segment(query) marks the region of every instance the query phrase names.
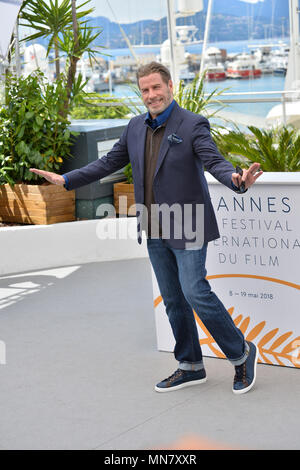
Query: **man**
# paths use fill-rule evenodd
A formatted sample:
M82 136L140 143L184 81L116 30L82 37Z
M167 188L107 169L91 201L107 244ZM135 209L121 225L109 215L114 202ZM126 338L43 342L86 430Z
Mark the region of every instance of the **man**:
M173 86L168 69L155 61L139 68L137 79L142 98L148 113L132 118L119 140L106 156L79 169L60 175L35 169L30 169L55 184L65 185L66 189L74 189L102 178L131 162L133 175L136 203L147 208L139 219L138 239L141 243L141 229L146 230L149 257L155 273L175 339L175 357L179 363L178 369L169 377L155 386L156 392L166 392L205 382L206 377L193 309L195 310L223 352L235 367L233 392L237 394L244 393L251 389L255 381L258 352L254 344L246 341L222 303L211 289L206 277L205 261L208 242L220 237L204 173L204 168L228 188L240 193L246 191L262 173L257 162L240 174L235 172L233 166L220 155L211 137L209 123L205 118L180 108L173 98ZM168 227L156 209L162 206L173 207L174 203L183 211L188 207L189 218L182 215L181 222L169 211ZM201 236L190 237L186 229L187 223L201 230ZM183 230L179 238L177 230L181 223Z

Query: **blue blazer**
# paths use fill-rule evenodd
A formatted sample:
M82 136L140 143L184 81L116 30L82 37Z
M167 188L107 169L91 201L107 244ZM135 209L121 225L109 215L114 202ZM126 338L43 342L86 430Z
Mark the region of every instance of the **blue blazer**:
M232 190L240 192L232 183L232 174L235 170L231 163L220 154L210 134L210 126L207 119L184 109L176 103L167 121L164 135L160 149L153 181L153 191L156 204L166 204L170 206L177 204L183 207L189 203L192 207L192 216L194 225L196 214L196 204L203 204L204 212L203 242L208 242L220 237L216 219L210 196L207 182L204 175L204 167L209 172L219 181ZM128 124L119 140L107 155L79 169L73 170L65 174L68 182L67 189L71 190L98 180L122 168L130 162L132 166L132 171L134 184L135 200L137 204L144 204L144 152L147 126L145 122L146 113L132 118ZM185 231L180 239L176 238L172 229L168 241L173 248L186 248L186 243L193 241L184 235ZM141 214L138 214L138 242L142 240L141 234L143 227Z

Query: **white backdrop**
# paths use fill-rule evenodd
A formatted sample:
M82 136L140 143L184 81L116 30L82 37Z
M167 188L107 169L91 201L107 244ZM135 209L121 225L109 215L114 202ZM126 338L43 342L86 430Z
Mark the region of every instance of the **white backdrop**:
M300 217L300 175L296 173L269 173L263 175L245 195L237 195L207 175L212 200L217 216L221 238L209 244L207 264L207 275L212 287L223 302L237 325L245 335L246 339L252 340L259 346L260 362L285 366L300 367ZM173 351L174 341L154 274L153 278L154 300L158 350ZM203 353L208 356L225 357L201 321L195 314Z

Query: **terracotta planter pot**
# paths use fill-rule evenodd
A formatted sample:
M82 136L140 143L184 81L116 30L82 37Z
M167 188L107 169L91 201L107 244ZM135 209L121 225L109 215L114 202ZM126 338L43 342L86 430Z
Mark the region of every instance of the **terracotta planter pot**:
M128 183L120 182L114 184L114 203L115 209L117 214L121 215L134 216L136 215L135 201L134 192L134 185Z
M12 222L28 224L39 224L46 225L60 222L75 221L75 191L66 191L64 187L45 183L41 185L17 184L12 187L8 184L0 185L0 221L5 222Z

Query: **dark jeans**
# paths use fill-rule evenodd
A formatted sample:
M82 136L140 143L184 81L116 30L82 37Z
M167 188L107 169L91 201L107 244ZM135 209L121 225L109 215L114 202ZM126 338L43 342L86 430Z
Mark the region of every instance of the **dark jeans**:
M246 360L248 346L241 331L235 325L227 310L211 288L210 284L206 279L206 271L205 267L207 248L207 243L200 249L175 249L169 246L165 240L159 239L148 239L147 244L150 260L153 267L161 294L176 342L174 351L175 357L179 362L179 368L186 370L198 370L203 368L202 353L196 324L193 312L193 308L225 355L233 365L240 365Z

